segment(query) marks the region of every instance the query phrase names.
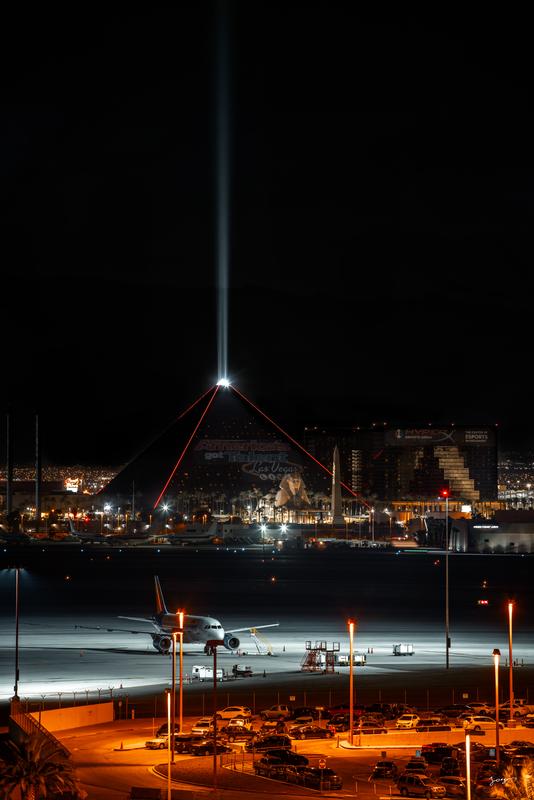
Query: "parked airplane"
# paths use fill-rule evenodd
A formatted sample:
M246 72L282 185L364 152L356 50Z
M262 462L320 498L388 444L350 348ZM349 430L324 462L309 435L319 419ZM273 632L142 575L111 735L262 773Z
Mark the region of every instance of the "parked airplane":
M237 650L240 646L240 640L234 634L248 631L249 632L262 628L277 627L278 623L234 629L226 631L217 619L210 617L185 614L184 621L184 633L183 640L184 644L204 644L204 652L208 655L212 654L212 648L207 643L211 641L221 641L228 650ZM179 631L179 614L168 612L158 576L154 576L156 600L156 607L154 616L147 618L121 616L117 618L133 621L150 623L155 631L118 628L105 628L109 632L119 631L128 633L151 635L154 649L163 654L167 654L172 646L172 634ZM75 626L81 628L87 628L90 626ZM92 629L103 630L100 626Z

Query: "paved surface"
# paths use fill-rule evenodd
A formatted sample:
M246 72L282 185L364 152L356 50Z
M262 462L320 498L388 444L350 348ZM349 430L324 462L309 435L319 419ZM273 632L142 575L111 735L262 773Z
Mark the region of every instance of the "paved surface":
M131 785L166 788L166 751L145 749L144 742L153 736L154 727L145 720L138 720L133 723L124 721L72 731L58 732L58 736L70 750L79 777L91 800L102 800L106 798L126 798ZM419 734L410 744L398 747L394 741L356 750L338 746L337 740L311 740L294 742L294 749L308 757L312 766L318 763L319 758L325 758L328 766L343 777L344 790L330 794L337 797L351 797L355 795L370 798L377 794L394 792L395 786L389 781L370 783L369 778L372 766L385 749L388 757L396 761L400 769L421 744L428 741L446 740L447 734L440 733L432 735ZM219 759L218 784L221 794L228 800L242 800L259 795L268 796L308 797L318 795L316 791L254 776L252 772L252 759L250 755L245 756L245 770L241 772L243 747L235 744L237 770L225 768L221 762L232 763L230 755ZM175 765L172 769L173 787L190 793L188 797L205 797L210 794L213 786L213 758L193 758L188 755L175 755ZM510 741L515 738L534 740L534 729L503 730L501 741ZM448 735L453 742L462 741L462 732L458 730ZM493 744L493 736L483 736L479 739L486 744ZM183 727L188 728L192 719ZM156 727L163 721L158 719Z

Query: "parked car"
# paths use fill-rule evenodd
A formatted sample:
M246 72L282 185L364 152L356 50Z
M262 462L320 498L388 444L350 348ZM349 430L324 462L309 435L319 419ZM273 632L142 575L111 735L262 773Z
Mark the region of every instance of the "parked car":
M306 725L294 726L289 730L289 735L295 738L300 739L317 738L315 739L324 738L332 738L333 732L328 728L323 728L317 725L307 724Z
M430 777L431 773L424 759L411 758L413 759L409 760L404 769L404 772L413 772L420 773L426 775Z
M315 719L311 716L305 716L300 716L294 719L290 727L291 728L304 725L313 724Z
M215 747L215 743L213 739L203 739L191 745L191 754L195 756L200 756L213 755ZM232 752L232 748L217 740L216 750L217 754Z
M165 723L161 725L158 729L156 733L156 737L166 736L168 732L169 728L168 724L166 721ZM174 734L179 733L180 727L179 729L179 724L175 724L174 728L175 732L176 733Z
M292 764L296 766L308 766L309 762L306 756L294 752L294 751L283 748L274 748L266 752L263 758L277 758L284 763L288 764Z
M463 704L454 704L439 708L438 711L448 717L453 719L459 717L463 713L470 713L471 709L469 705Z
M478 715L465 718L463 724L465 730L473 731L494 730L496 726L496 721L490 717ZM504 728L503 722L499 722L499 728Z
M264 737L259 736L255 736L245 744L245 749L248 751L265 751L273 749L284 748L292 749L292 740L287 734L272 734Z
M321 769L317 767L307 767L302 770L302 784L308 787L320 789L342 789L343 783L342 778L329 768Z
M458 752L456 747L445 743L437 742L421 746L421 755L431 764L441 764L444 758L451 757L457 757Z
M145 748L150 749L167 749L169 745L168 744L168 739L167 735L162 736L157 736L152 739L145 741Z
M472 761L477 762L484 761L488 756L488 748L481 743L472 740L470 745L471 759ZM457 751L457 757L461 762L465 762L465 741L463 741L453 745L453 746Z
M204 717L199 720L193 725L191 729L191 734L199 736L204 736L208 733L213 731L213 722L212 718L208 717Z
M371 774L371 779L389 778L394 779L398 776L398 768L393 761L381 760L376 763Z
M254 763L254 771L257 776L261 776L268 777L272 779L278 779L285 780L286 766L278 759L269 759L271 760L262 759Z
M303 707L297 707L293 709L292 713L290 718L293 720L299 717L304 716L310 716L315 720L319 718L319 713L324 718L328 717L328 712L319 712L316 708L312 707L305 706Z
M344 732L349 730L350 726L350 715L346 713L342 713L333 715L328 722L328 727L335 732Z
M198 738L193 735L189 734L175 734L174 741L174 748L175 752L183 754L191 753L193 744L198 742Z
M423 775L407 773L400 776L397 782L398 783L399 791L402 796L418 796L428 798L426 799L445 797L445 787L431 780L427 777Z
M216 712L215 717L219 720L229 720L235 718L248 719L252 716L252 712L250 708L245 706L230 706Z
M287 705L282 704L278 704L266 709L260 711L259 715L261 720L270 720L287 719L291 717L292 711L291 707Z
M257 735L250 725L229 725L224 728L222 732L228 741L231 742L242 740L248 740Z
M450 797L460 797L465 798L467 794L467 785L464 777L456 776L445 776L438 779L437 783L445 787L446 795Z
M400 716L396 721L396 729L409 729L416 728L418 721L419 723L420 717L416 714L411 713L407 713Z
M366 706L365 711L368 713L379 713L383 715L384 719L393 719L399 716L395 706L389 703L383 703L379 702L381 703L376 703Z
M362 720L354 729L354 733L359 734L383 734L387 733L387 729L380 725L371 721L363 722Z
M306 767L292 764L285 764L285 780L289 783L295 784L299 785L303 783L303 771Z
M258 730L259 735L264 735L278 733L287 733L287 724L282 720L269 720L264 722Z
M439 772L440 777L447 776L456 776L460 775L460 768L458 759L454 757L446 757L442 760Z

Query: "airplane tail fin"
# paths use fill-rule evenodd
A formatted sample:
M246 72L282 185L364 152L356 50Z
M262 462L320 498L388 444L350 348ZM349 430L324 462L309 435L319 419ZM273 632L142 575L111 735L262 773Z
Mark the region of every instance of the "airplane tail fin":
M155 583L156 603L156 611L157 615L168 614L168 613L160 583L158 576L154 576Z

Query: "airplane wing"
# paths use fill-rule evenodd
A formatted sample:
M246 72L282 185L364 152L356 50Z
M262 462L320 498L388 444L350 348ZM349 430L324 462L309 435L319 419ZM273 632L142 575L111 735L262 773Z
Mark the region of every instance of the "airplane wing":
M234 633L261 629L274 627L278 627L280 623L269 624L256 626L250 626L242 628L229 630L225 629L225 633Z
M143 630L137 630L118 628L110 628L102 626L93 626L75 625L75 628L80 629L96 630L100 631L113 632L125 632L135 634L153 635L151 631Z
M154 620L147 618L141 618L126 616L118 615L117 618L132 621L146 622L149 623L155 627L155 625Z

